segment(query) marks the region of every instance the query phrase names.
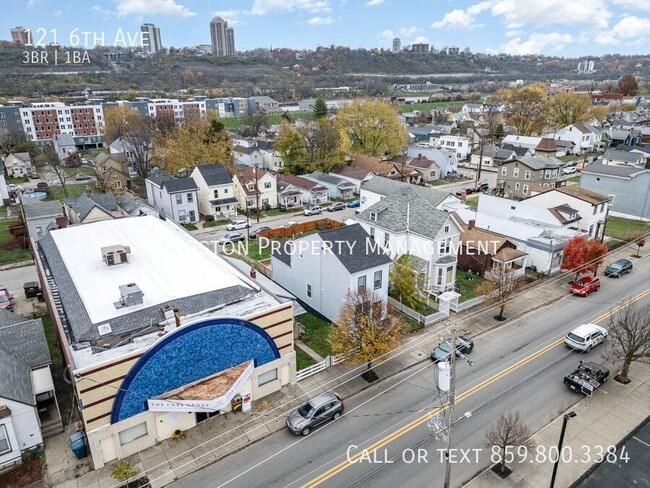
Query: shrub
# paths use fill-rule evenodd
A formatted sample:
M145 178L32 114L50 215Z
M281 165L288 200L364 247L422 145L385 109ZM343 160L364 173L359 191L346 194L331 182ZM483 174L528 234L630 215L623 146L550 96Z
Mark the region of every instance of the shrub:
M171 439L174 441L179 441L185 439L185 432L179 429L178 429L172 434Z
M123 460L118 463L113 470L111 475L115 479L120 482L125 482L130 479L135 477L138 473L138 471L129 461Z

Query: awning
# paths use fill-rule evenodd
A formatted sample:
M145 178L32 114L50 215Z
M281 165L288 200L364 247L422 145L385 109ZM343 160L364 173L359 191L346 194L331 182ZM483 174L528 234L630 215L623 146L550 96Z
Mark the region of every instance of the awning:
M170 412L213 412L224 409L231 401L241 387L251 376L254 370L253 360L239 365L202 379L148 400L149 411Z
M236 198L232 197L228 198L211 200L210 203L213 206L219 206L227 204L237 203L238 202Z

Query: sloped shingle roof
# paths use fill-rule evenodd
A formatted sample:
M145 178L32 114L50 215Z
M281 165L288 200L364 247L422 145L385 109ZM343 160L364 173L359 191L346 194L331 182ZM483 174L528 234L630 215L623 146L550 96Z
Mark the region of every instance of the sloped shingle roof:
M232 183L232 178L225 168L221 163L211 164L213 165L204 165L196 166L208 186L214 186Z

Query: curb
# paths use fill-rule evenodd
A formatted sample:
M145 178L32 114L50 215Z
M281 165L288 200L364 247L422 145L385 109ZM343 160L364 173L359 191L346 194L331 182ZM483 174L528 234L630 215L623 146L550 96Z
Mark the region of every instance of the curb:
M31 266L35 264L36 263L32 260L33 261L24 261L0 266L0 271L7 271L15 269L19 269L19 268Z

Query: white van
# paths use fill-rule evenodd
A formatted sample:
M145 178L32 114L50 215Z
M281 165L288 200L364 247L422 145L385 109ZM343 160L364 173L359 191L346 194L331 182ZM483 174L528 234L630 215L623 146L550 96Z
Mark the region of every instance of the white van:
M565 344L569 347L578 351L587 352L591 351L593 347L603 342L607 337L608 333L606 329L594 324L583 324L570 331L565 337Z

